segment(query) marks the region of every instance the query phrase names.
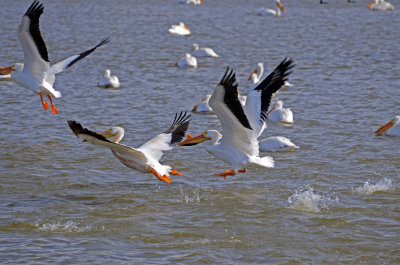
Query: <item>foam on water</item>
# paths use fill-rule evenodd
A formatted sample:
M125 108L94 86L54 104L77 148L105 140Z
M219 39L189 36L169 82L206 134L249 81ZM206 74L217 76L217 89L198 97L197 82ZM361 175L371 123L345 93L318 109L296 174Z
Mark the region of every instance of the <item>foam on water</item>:
M287 199L289 203L291 208L296 210L308 212L318 212L322 209L328 209L331 204L338 202L338 197L331 197L328 195L324 195L316 194L313 189L308 185L300 188L296 190L294 194Z
M357 192L357 193L365 195L369 195L375 192L382 191L387 191L393 188L392 180L391 180L387 178L383 178L383 179L379 181L375 184L370 184L368 181L366 182L361 186L357 188L353 189L353 191Z
M78 232L78 233L91 231L94 227L91 225L82 226L79 222L72 221L68 221L64 223L60 222L54 223L48 223L40 224L36 223L36 227L41 231L53 232L74 233Z

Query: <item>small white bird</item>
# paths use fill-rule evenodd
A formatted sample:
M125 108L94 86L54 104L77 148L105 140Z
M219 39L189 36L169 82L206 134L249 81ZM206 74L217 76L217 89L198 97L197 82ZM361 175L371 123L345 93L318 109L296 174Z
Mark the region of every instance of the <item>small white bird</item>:
M277 102L276 100L275 106L269 111L268 116L268 120L280 123L293 123L293 115L292 111L288 108L283 108L283 102L282 100L278 100Z
M209 48L199 48L199 45L195 43L193 45L193 50L192 48L191 54L196 57L205 57L218 58L218 56L214 51L213 49Z
M367 8L373 11L391 11L395 9L393 5L390 3L383 0L374 0L369 4Z
M203 0L179 0L179 3L184 4L188 4L199 5L203 4Z
M376 131L374 132L379 136L385 134L391 136L400 136L400 116L397 116L389 122L382 126Z
M289 82L287 81L286 80L280 90L285 90L293 86L294 85Z
M181 59L175 64L179 67L188 67L197 68L197 59L195 57L188 53L186 53L185 56L181 57Z
M42 104L46 111L49 109L49 104L43 100L46 95L49 99L51 104L53 114L59 113L57 109L54 105L51 96L61 98L61 93L53 88L55 80L55 75L68 69L77 62L90 54L99 47L109 42L111 38L107 37L94 47L77 55L69 57L55 64L50 65L47 49L39 28L39 20L44 8L40 2L34 1L24 15L17 31L19 40L24 53L24 64L19 63L12 66L11 73L11 77L20 85L40 95ZM0 71L1 75L5 71Z
M187 35L191 35L192 33L190 29L182 22L181 22L178 24L172 25L168 30L170 34L183 36Z
M259 144L260 151L278 151L289 150L293 150L299 147L292 143L291 140L285 137L281 136L272 136L274 137L269 137L265 139L260 141Z
M114 75L111 75L111 71L108 69L107 68L104 74L103 74L101 79L99 80L98 85L99 86L107 88L116 88L120 87L120 85L118 77Z
M275 9L277 10L269 9L262 8L258 10L257 14L261 16L275 16L280 17L281 15L281 10L283 13L287 13L286 12L284 5L279 1L281 0L276 0L275 3L277 8Z
M258 62L260 63L257 63L256 67L251 73L248 79L248 82L249 80L251 84L258 84L260 81L263 75L264 69L264 64L262 62ZM253 90L252 88L251 90Z
M120 144L118 143L124 137L124 129L120 127L113 127L106 131L99 134L82 127L82 125L75 121L68 121L69 126L75 135L79 138L92 144L106 147L110 149L114 155L121 163L130 168L146 173L152 173L160 180L170 183L171 181L168 175L178 175L182 176L182 174L173 169L169 166L160 164L159 161L163 155L163 151L171 150L183 139L190 123L190 114L186 116L186 112L181 112L180 115L176 114L172 125L165 131L145 143L138 148L135 148ZM106 138L113 138L111 141Z

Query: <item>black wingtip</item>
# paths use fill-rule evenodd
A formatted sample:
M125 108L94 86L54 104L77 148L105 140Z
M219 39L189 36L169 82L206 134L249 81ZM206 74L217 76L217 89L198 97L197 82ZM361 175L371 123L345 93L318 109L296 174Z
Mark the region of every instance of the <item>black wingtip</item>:
M43 4L42 4L38 1L35 0L28 9L24 15L31 17L29 18L36 17L40 17L40 16L43 12L44 8Z
M234 70L228 66L223 77L221 79L219 83L219 85L224 86L237 87L238 85L236 81L236 76Z
M72 131L76 136L79 136L81 134L85 134L96 138L99 140L107 142L111 142L103 136L99 134L89 130L87 128L83 128L83 126L79 123L73 120L68 120L68 124Z
M98 44L94 47L97 48L110 42L111 41L111 37L108 35L102 39L99 43L100 44Z
M171 140L169 144L174 145L180 142L184 137L188 129L190 121L191 114L187 114L187 112L186 111L182 111L178 114L177 112L175 115L174 120L171 126L164 133L168 134L172 134Z

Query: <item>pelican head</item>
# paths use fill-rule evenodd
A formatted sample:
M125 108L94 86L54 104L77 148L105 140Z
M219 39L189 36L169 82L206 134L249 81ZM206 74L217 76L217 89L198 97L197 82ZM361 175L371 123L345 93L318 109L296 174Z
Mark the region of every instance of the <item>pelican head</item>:
M196 42L195 44L194 42L192 50L194 51L198 51L199 50L199 46Z
M284 5L279 1L281 0L276 0L276 4L279 9L283 12L286 13L286 11Z
M398 124L400 124L400 116L396 116L396 117L387 123L383 125L376 131L375 130L375 134L379 136L382 135L388 131L389 129Z
M207 131L199 135L194 137L189 134L188 134L186 139L178 144L178 145L183 146L187 146L196 145L208 140L210 140L218 138L217 140L222 137L222 135L218 133L220 132L213 130L209 130L211 131ZM219 134L219 138L218 136Z
M11 73L13 71L17 71L14 69L15 65L11 65L11 66L3 68L4 67L0 66L0 75L7 75Z
M105 137L105 138L109 138L114 137L113 141L114 143L118 143L124 136L124 130L123 128L118 126L115 126L99 134L101 135Z
M377 5L378 5L380 1L378 0L373 0L367 7L369 10L372 6Z
M108 76L109 77L111 75L111 71L108 69L106 69L103 75L103 77Z

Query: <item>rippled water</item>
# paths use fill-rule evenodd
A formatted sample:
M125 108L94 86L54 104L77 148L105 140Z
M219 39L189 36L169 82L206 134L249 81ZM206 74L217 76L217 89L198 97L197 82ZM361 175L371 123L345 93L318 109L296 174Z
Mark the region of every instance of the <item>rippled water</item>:
M207 1L201 6L181 5L174 1L89 1L44 1L45 11L41 18L41 30L48 46L50 60L55 61L89 48L110 32L113 41L56 78L56 86L64 95L55 102L60 111L56 117L44 111L38 96L11 82L1 81L0 150L0 263L63 264L330 264L400 264L399 158L399 138L374 135L373 131L399 113L400 94L399 1L391 1L398 9L387 13L367 11L365 0L348 5L346 0L329 1L329 5L320 5L315 1L284 1L288 13L280 18L258 17L255 10L274 5L260 0ZM294 112L295 123L289 127L268 123L268 128L260 139L273 135L286 136L301 148L291 152L264 153L274 157L276 164L274 169L253 169L225 180L212 175L227 169L228 165L214 159L202 148L177 148L164 156L162 161L179 169L185 176L174 176L172 184L161 183L152 175L139 173L121 165L108 150L82 143L70 132L66 120L73 119L98 132L115 125L126 128L125 144L137 146L168 127L175 112L189 109L207 93L211 93L228 65L235 68L241 91L247 91L247 77L257 62L264 62L268 73L286 56L293 58L297 65L289 80L295 86L276 95ZM0 12L1 53L0 64L4 66L22 61L23 56L15 31L30 2L3 0ZM198 59L198 69L178 69L173 64L189 50L194 42L211 47L221 56L217 59ZM210 128L220 129L219 123L214 115L193 114L189 131L194 134ZM98 88L96 82L107 67L119 76L122 87L115 90ZM167 32L169 26L183 20L194 33L189 37L170 36Z

